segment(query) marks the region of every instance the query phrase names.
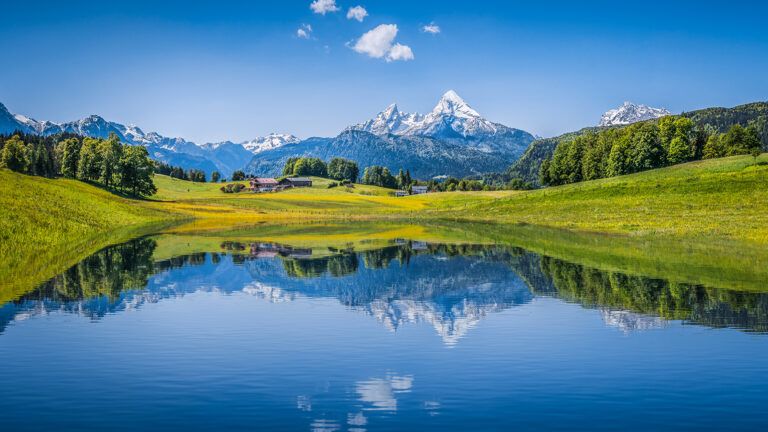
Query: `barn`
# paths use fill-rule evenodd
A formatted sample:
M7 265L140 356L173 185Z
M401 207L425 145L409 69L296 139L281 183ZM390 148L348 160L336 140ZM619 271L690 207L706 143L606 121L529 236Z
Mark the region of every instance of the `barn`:
M312 180L307 177L294 177L290 178L284 178L278 183L283 186L290 187L312 187Z

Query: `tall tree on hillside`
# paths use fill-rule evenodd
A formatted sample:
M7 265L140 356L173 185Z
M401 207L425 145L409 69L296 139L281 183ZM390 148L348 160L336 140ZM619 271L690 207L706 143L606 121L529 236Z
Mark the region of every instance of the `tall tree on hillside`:
M29 168L28 170L30 174L37 176L51 177L55 176L54 167L54 162L51 153L43 140L34 140L28 144L28 153L30 160Z
M319 158L306 157L304 158L299 158L294 165L293 175L300 176L310 176L327 177L328 175L326 164Z
M722 157L726 155L726 150L723 143L722 135L717 133L712 133L708 138L703 150L703 159L709 159Z
M153 181L154 165L150 159L147 149L142 146L136 146L124 145L118 167L120 188L130 193L135 196L148 196L156 193L156 188Z
M219 181L221 177L220 173L218 171L214 171L211 175L211 182L215 183L219 182Z
M607 177L608 158L613 144L621 133L619 129L608 129L596 135L587 138L589 144L584 152L582 167L583 180L593 180Z
M240 181L245 180L245 173L241 170L236 170L232 175L232 181Z
M380 166L371 166L367 168L366 167L362 180L364 184L374 185L387 188L391 188L393 189L397 187L397 180L390 172L388 168Z
M6 141L0 156L0 162L7 168L13 171L25 173L28 169L30 163L27 148L23 141L18 136L14 136Z
M551 159L547 158L541 163L539 171L539 182L543 185L551 185L550 169Z
M80 155L81 141L75 138L70 138L59 142L56 147L56 151L59 162L62 175L69 178L75 178L77 175L77 168Z
M610 177L623 175L632 172L631 148L630 133L625 133L614 143L611 149L608 160L607 175Z
M632 161L631 172L638 172L650 169L658 168L665 165L666 161L666 155L658 134L658 126L650 122L641 124L633 135L632 142Z
M686 162L692 159L695 153L695 145L694 124L690 119L683 117L675 119L672 123L672 136L669 142L665 144L666 134L660 132L660 137L667 153L667 164L676 164Z
M78 179L86 181L98 181L100 177L102 162L101 156L98 150L100 140L93 138L85 138L80 151L77 174Z
M294 174L294 170L296 162L300 159L302 158L298 157L290 157L286 162L283 168L282 176L290 176Z
M110 133L109 138L100 142L97 148L100 158L99 181L108 188L112 187L116 181L117 173L117 169L123 151L123 147L116 134Z
M328 177L337 180L346 180L355 183L359 174L359 169L357 163L353 161L341 158L334 158L328 163L327 169Z

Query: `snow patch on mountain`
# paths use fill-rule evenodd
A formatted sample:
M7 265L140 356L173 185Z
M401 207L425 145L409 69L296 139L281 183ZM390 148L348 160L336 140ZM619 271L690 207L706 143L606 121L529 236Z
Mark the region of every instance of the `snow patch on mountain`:
M664 108L655 108L640 104L635 104L631 102L624 102L620 107L608 111L603 114L600 121L599 126L604 126L625 125L641 121L659 118L664 116L671 115L670 111Z
M287 144L299 143L300 139L292 134L282 134L272 133L264 137L261 137L242 143L244 148L254 154L257 154L261 152L275 149L283 146Z
M59 124L48 121L39 121L21 114L12 114L0 102L0 133L12 133L16 131L47 136L66 132L96 138L108 138L111 133L115 133L121 141L128 144L146 146L153 158L174 165L179 165L187 169L192 168L202 169L208 172L217 169L227 176L235 170L243 168L255 154L265 151L277 149L287 144L299 143L300 139L293 135L272 133L266 136L239 143L229 141L199 145L179 137L166 137L156 132L145 133L139 126L127 125L108 121L97 115L92 115L79 120Z
M453 137L482 137L492 135L503 130L510 130L511 128L486 120L454 91L449 89L440 99L432 111L425 115L417 113L406 113L399 111L395 103L389 106L374 118L365 122L349 127L348 130L359 130L375 134L380 136L390 134L405 136Z

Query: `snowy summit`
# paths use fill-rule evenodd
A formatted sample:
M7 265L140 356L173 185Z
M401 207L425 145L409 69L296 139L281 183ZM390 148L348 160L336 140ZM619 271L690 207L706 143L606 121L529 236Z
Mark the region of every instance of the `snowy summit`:
M440 99L432 111L425 115L417 113L406 113L400 112L395 104L389 106L374 118L365 122L350 127L349 130L361 130L377 135L385 135L389 134L413 136L435 136L448 135L465 137L490 135L496 133L500 126L485 119L465 102L455 91L449 89Z
M658 118L665 116L670 115L670 111L664 108L655 108L640 104L635 104L631 102L625 102L620 107L608 111L603 114L600 121L599 126L605 126L624 125L646 120Z

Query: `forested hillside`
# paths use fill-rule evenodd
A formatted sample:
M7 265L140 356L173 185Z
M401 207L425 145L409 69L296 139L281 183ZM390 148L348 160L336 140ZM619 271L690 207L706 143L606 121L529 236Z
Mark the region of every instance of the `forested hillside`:
M693 123L694 129L708 136L717 133L726 133L733 125L738 124L745 128L752 126L758 135L763 151L768 151L768 102L757 102L729 108L710 108L683 113L679 117L689 118ZM509 178L519 178L540 187L539 171L543 161L552 157L558 145L570 141L579 136L592 133L594 134L607 129L625 129L633 125L606 127L593 127L585 128L579 131L567 133L557 137L540 139L532 143L520 159L513 164L506 173ZM650 120L638 124L647 123L658 124L659 120Z

